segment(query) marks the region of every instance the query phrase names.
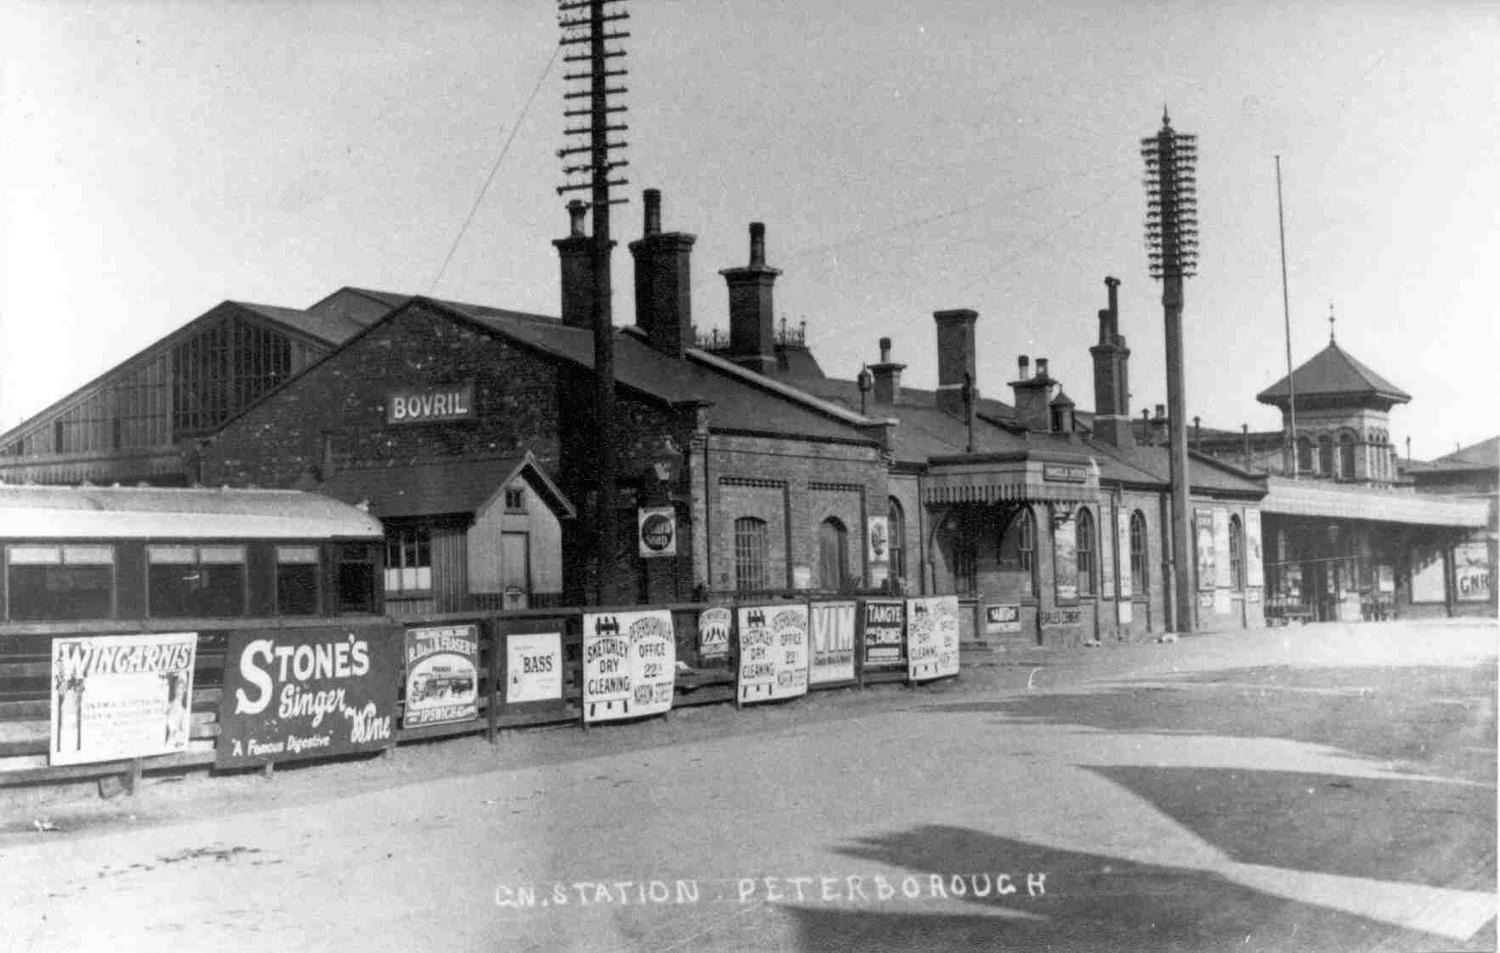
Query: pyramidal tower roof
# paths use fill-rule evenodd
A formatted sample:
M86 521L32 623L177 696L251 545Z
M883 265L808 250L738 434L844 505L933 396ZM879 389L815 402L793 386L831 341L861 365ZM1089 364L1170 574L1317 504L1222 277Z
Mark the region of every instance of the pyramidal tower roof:
M1325 348L1292 372L1290 383L1295 385L1296 399L1316 398L1325 403L1331 398L1348 398L1351 402L1372 400L1388 404L1410 402L1410 395L1386 380L1342 349L1332 338ZM1288 378L1284 377L1258 394L1256 399L1262 403L1285 407L1292 393Z

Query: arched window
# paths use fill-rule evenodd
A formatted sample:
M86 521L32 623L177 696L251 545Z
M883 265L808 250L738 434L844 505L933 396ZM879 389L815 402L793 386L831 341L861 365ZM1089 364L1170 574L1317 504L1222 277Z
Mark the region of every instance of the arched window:
M1144 515L1139 509L1132 513L1130 524L1130 567L1132 590L1136 596L1145 596L1147 592L1147 562L1148 556L1146 526Z
M1238 514L1232 514L1229 523L1229 537L1231 584L1234 589L1243 589L1245 581L1244 566L1244 547L1245 543L1243 527Z
M848 534L844 524L835 518L830 517L821 523L819 529L819 581L822 588L836 591L844 589L848 580L847 570L848 562Z
M1078 575L1078 591L1080 595L1094 594L1097 580L1094 571L1095 548L1092 516L1087 508L1080 507L1076 521L1076 552Z
M898 500L892 496L888 502L888 506L890 574L893 578L906 579L906 530L904 512Z
M1310 474L1315 472L1315 465L1312 441L1306 437L1298 437L1297 442L1297 468L1300 473Z
M1355 437L1351 434L1345 433L1341 435L1339 449L1339 478L1345 480L1355 480Z
M1336 475L1335 464L1334 444L1330 436L1325 435L1319 439L1319 474L1326 477L1332 477Z
M1029 507L1023 507L1012 516L1000 539L998 564L1002 572L1011 572L1023 577L1022 587L1025 595L1035 596L1037 589L1035 547L1036 533L1034 517Z
M736 590L741 591L760 591L768 588L767 569L767 525L765 521L754 517L745 517L734 520L735 548L735 568Z

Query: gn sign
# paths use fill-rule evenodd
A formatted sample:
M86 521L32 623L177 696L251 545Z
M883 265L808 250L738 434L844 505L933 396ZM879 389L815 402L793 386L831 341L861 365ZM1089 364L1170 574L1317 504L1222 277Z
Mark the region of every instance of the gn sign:
M641 558L654 558L673 557L677 556L675 508L669 506L664 507L647 507L638 509L638 530L639 554Z

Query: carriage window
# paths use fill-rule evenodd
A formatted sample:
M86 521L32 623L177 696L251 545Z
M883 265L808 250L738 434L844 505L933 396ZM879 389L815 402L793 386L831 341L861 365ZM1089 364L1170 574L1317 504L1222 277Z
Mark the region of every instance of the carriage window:
M356 543L351 543L340 546L337 573L337 611L341 613L350 612L366 613L376 611L376 572L373 547Z
M276 551L276 587L277 609L279 615L315 615L318 611L318 583L319 567L318 550L316 546L277 546Z
M229 617L243 615L245 606L245 546L151 545L147 547L148 577L148 615L155 617Z
M12 546L7 548L8 566L9 618L13 620L62 620L107 619L113 616L114 552L110 545L57 546Z

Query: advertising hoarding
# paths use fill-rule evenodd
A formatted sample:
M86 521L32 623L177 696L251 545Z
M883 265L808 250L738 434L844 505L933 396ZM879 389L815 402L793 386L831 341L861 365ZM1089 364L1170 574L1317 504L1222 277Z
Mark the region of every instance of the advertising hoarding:
M675 685L676 643L671 611L663 609L583 615L584 693L584 721L591 722L639 717L663 713L670 709Z
M55 765L81 764L175 753L186 750L190 731L192 689L197 639L196 633L61 637L51 640L51 670L49 763Z
M301 629L241 629L230 633L220 707L220 733L216 747L216 767L243 767L269 762L382 750L394 744L395 713L404 645L403 628L393 625L324 626Z
M403 728L472 721L478 717L478 672L479 638L477 625L467 625L406 629L406 690L403 714Z

